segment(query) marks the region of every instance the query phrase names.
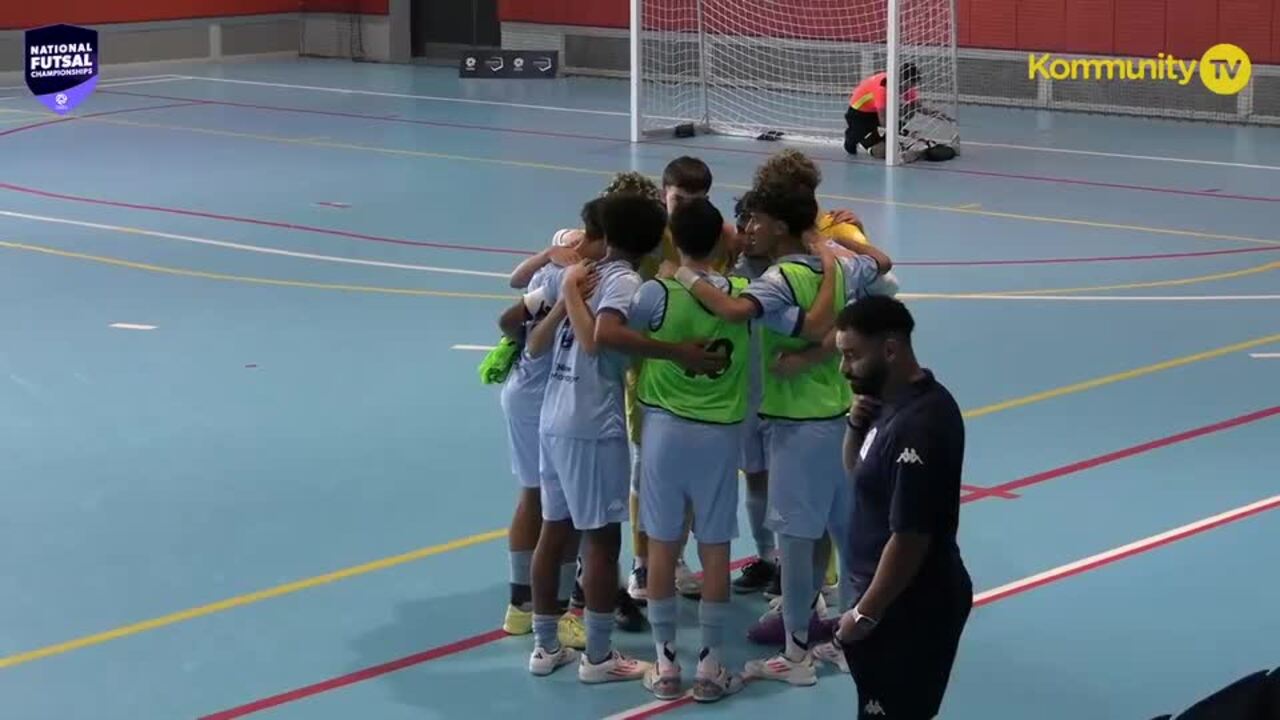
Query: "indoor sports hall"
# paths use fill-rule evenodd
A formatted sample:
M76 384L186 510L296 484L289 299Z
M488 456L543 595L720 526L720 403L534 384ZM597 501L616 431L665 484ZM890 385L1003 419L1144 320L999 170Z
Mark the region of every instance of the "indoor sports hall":
M713 200L727 217L763 159L793 146L819 161L821 207L856 212L872 241L893 257L903 299L917 318L916 351L965 409L967 445L959 543L977 593L940 718L1145 720L1181 711L1243 677L1280 666L1280 76L1280 1L965 0L932 21L960 47L951 60L909 42L899 51L957 83L958 158L893 164L783 132L774 142L727 132L649 133L635 143L629 79L625 0L466 2L464 11L392 0L327 3L209 0L193 12L156 2L109 0L92 5L13 2L0 12L0 452L0 716L9 720L566 718L704 718L855 717L854 683L828 666L811 689L756 682L717 705L657 701L636 682L587 688L569 671L535 679L526 670L531 641L499 630L507 599L507 530L515 491L497 385L481 384L476 367L500 337L496 317L518 297L508 273L550 241L619 170L658 176L674 156L697 155L714 170ZM772 64L757 86L739 76L726 91L739 126L756 106L800 124L822 104L784 84L835 81L810 55L879 15L881 3L643 0L662 12L681 5L749 14L764 5L794 26L812 11L836 28L819 41L751 31L735 47ZM1027 54L1197 58L1218 42L1242 47L1252 60L1249 85L1232 96L1174 82L1028 79ZM24 82L24 30L58 22L98 29L102 50L97 88L68 114L45 108ZM559 52L554 80L462 78L467 45ZM740 632L767 608L758 595L734 597L727 660L735 666L768 653ZM651 660L652 636L614 632L619 649ZM695 643L697 603L681 601L681 642ZM740 567L754 552L744 521L732 555ZM689 53L658 39L635 54ZM726 92L692 77L682 92Z

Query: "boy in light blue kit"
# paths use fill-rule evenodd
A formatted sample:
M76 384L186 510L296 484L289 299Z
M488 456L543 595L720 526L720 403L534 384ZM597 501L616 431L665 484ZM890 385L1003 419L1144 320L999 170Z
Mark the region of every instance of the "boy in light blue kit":
M611 648L622 524L629 517L630 463L624 412L624 376L628 355L671 360L694 372L713 372L723 368L723 358L693 342L676 344L653 341L626 327L632 300L641 283L635 265L660 243L667 219L664 207L651 199L625 192L606 196L602 211L608 255L593 268L581 263L566 270L560 301L531 337L528 351L536 357L551 345L551 368L540 419L542 531L534 554L532 578L535 645L529 664L531 674L546 675L578 658L578 653L558 642L556 594L560 562L575 530L583 532L586 650L579 663L579 680L593 684L642 678L651 664L626 657ZM588 301L580 287L592 271L597 277L596 291Z
M521 489L508 535L510 568L510 599L503 625L504 631L514 636L532 633L533 614L531 580L532 557L541 529L539 420L552 359L548 354L533 358L524 348L501 391L501 404L507 422L512 471ZM528 341L534 329L545 320L559 297L564 269L549 264L538 270L529 282L525 295L502 314L499 324L505 336L522 345ZM558 599L563 606L559 626L559 638L563 644L579 649L585 647L585 630L578 616L566 612L574 584L576 569L577 542L571 542L565 562L561 566ZM603 200L595 199L584 205L581 215L586 229L576 251L583 257L593 260L603 257L605 248L601 212Z
M765 183L752 188L751 240L768 248L776 263L738 297L727 295L694 275L678 273L677 278L709 309L728 320L761 319L763 327L762 356L766 366L760 412L767 449L769 476L767 526L777 534L783 570L781 615L785 631L785 650L776 656L746 664L745 676L809 686L817 682L814 656L809 644L809 622L819 599L827 557L817 557L816 544L826 530L837 543L847 544L850 494L841 459L845 417L851 396L839 372L838 355L789 374L779 374L774 359L783 354L802 354L826 340L836 309L869 293L869 288L892 266L887 255L868 245L864 254L831 262L828 249L821 264L804 238L813 232L819 209L812 189L796 183ZM848 578L842 578L842 604L852 601ZM825 324L806 323L806 315L822 314Z

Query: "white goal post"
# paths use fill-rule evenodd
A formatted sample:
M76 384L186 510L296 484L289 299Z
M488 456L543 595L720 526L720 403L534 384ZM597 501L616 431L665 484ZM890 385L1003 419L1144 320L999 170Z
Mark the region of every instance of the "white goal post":
M929 147L940 144L959 151L955 0L631 0L631 140L636 143L647 137L695 131L804 142L843 144L851 92L865 77L887 72L888 97L915 97L917 101L904 106L887 102L885 136L901 138L899 143L886 143L886 163L895 164L917 158ZM919 78L914 89L899 88L903 69Z

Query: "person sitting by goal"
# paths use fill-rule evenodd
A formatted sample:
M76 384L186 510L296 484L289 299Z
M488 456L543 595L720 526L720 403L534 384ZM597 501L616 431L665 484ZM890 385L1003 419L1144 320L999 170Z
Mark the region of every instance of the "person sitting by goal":
M885 157L885 135L880 129L886 125L887 91L887 72L882 71L867 78L858 84L851 94L849 106L845 115L847 127L845 133L844 147L847 153L855 156L859 145L868 150L872 156L881 159ZM901 123L905 124L917 108L919 96L917 88L920 72L912 62L902 64L899 78L902 106Z

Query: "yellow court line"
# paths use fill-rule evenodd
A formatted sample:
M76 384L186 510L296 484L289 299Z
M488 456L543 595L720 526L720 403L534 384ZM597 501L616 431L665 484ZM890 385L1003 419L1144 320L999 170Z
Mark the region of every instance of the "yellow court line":
M271 142L370 152L390 155L450 160L613 177L615 171L593 169L566 165L481 157L315 140L155 123L151 123L102 117L86 118L81 121L119 125L172 130L251 139ZM819 194L818 198L918 209L1081 227L1168 235L1200 239L1219 240L1280 247L1280 240L1170 228L1163 228L1116 223L994 211L973 207L956 207L889 200L881 198L828 194ZM751 189L746 185L722 183L721 187L743 190Z
M1239 270L1183 278L1087 287L1003 291L987 294L1010 296L1028 296L1065 294L1104 291L1179 286L1205 282L1224 280L1258 274L1280 269L1280 261L1275 261Z
M155 629L186 620L261 601L327 583L406 563L418 559L499 538L506 534L506 530L497 530L365 564L244 595L27 652L0 658L0 669ZM965 411L965 417L974 418L1059 397L1237 352L1257 346L1280 342L1280 333L1138 368ZM334 286L312 283L280 281L180 270L9 242L0 241L0 247L32 251L151 271L216 279L330 289L344 289L402 294L440 294L434 292L357 286ZM452 293L459 296L509 299L501 295L487 296L478 294Z
M4 248L27 251L61 257L83 260L150 272L231 282L265 285L369 293L401 295L506 300L514 300L518 296L497 294L353 285L284 280L208 272L154 265L115 258L78 253L42 246L4 241L0 241L0 248Z
M478 534L436 545L430 546L363 564L245 594L92 635L22 653L0 658L0 669L9 667L60 654L201 617L365 574L505 537L508 530L502 529Z
M1274 334L1194 354L1172 359L1022 397L988 405L964 412L965 418L975 418L1107 385L1243 351L1255 347L1280 342L1280 334Z

